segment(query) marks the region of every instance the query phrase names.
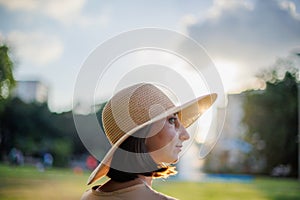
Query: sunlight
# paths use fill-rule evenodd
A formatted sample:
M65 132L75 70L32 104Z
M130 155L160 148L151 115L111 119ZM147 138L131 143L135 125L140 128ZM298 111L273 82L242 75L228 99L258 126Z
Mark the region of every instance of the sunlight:
M196 132L197 135L195 137L196 142L199 143L204 143L205 139L206 139L207 135L208 134L212 124L213 114L213 109L209 109L199 118L196 124L198 124L198 126Z
M220 74L220 76L223 82L225 92L227 93L235 91L238 87L237 81L238 77L238 64L230 61L224 60L217 60L213 63L215 63L216 67Z

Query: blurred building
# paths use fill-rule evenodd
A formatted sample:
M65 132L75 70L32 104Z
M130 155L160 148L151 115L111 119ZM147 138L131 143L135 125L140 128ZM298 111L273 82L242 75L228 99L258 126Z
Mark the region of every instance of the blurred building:
M245 99L245 93L239 94L228 94L226 97L226 107L216 107L214 114L216 120L212 122L211 132L208 134L217 139L217 143L209 154L203 160L199 159L202 145L200 144L194 143L184 155L180 159L178 166L180 172L178 178L191 181L205 179L203 172L214 173L245 173L250 170L247 162L249 155L249 153L252 149L252 145L248 143L244 140L247 129L243 122L244 112L243 106ZM224 120L224 109L226 110L225 121ZM221 135L219 137L219 131L221 131Z
M247 154L251 151L252 146L244 140L246 128L242 120L244 115L243 105L244 99L244 94L242 93L240 94L231 94L227 95L228 101L226 108L226 115L224 124L221 135L218 141L213 150L208 157L205 164L205 168L209 171L218 172L242 172L247 171L244 160L247 158Z
M222 138L234 138L242 136L245 131L245 127L242 122L242 120L244 116L243 104L244 100L244 93L240 93L242 94L228 94L227 99L228 97L228 101L226 111L226 116L224 125L222 130Z
M17 83L16 88L15 88L13 93L14 95L15 96L19 98L23 101L27 103L35 102L42 103L47 103L48 99L48 87L43 83L39 81L17 81Z

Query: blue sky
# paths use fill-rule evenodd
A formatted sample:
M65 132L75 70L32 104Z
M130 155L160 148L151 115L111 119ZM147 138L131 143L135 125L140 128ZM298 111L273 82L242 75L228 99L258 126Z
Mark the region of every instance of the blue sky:
M287 57L292 50L300 46L300 2L296 0L226 0L202 1L192 0L188 1L176 0L153 1L134 0L130 1L114 0L110 1L84 0L55 0L49 1L43 0L39 1L31 0L0 0L0 40L10 45L16 63L15 76L17 80L37 79L46 83L50 88L49 101L50 110L59 112L71 109L74 86L80 67L91 51L104 41L122 32L145 27L156 27L174 30L191 36L205 48L215 63L223 81L227 92L237 92L250 87L258 87L255 74L264 68L273 64L278 57Z

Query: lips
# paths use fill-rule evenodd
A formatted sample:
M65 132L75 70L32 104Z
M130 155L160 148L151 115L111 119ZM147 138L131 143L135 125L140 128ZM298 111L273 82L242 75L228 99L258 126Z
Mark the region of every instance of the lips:
M176 145L176 149L177 147L181 152L181 148L184 146L180 145Z
M179 148L183 147L182 143L178 143L180 144L176 144L176 147L181 147Z

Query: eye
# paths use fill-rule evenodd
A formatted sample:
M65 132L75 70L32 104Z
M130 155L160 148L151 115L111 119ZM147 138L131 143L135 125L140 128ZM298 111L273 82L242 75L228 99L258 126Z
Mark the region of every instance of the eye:
M172 124L176 124L177 118L175 117L170 117L168 120L169 123Z

